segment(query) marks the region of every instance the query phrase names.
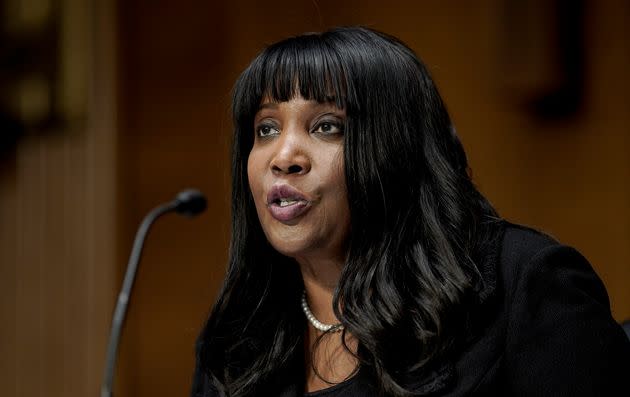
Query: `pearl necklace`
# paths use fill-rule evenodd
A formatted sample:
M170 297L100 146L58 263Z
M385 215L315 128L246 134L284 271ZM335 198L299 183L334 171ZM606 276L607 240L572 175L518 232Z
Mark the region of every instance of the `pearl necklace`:
M330 331L337 332L342 331L343 327L341 323L333 324L325 324L317 320L310 310L307 302L306 295L306 291L304 291L302 295L301 301L301 305L304 313L307 318L312 325L318 330L324 332Z

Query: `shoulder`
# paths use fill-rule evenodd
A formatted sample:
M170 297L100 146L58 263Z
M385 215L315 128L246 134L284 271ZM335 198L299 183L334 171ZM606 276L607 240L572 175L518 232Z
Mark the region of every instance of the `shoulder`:
M506 289L514 291L515 284L522 283L529 279L537 279L543 275L552 273L558 275L568 272L574 275L580 274L592 280L594 284L607 299L606 292L601 281L587 259L576 249L560 242L553 237L539 230L526 226L505 222L504 236L501 243L499 259L500 264L499 269ZM535 290L534 285L528 285L528 290ZM570 281L561 277L558 281Z
M504 232L500 250L500 255L502 262L510 264L527 263L535 256L547 249L562 245L554 238L539 230L526 226L504 221Z
M554 238L542 232L529 227L506 222L505 230L500 250L499 271L508 305L513 314L523 310L524 314L542 310L564 312L568 310L585 313L597 308L600 314L611 318L609 299L605 286L587 259L575 248L561 243Z
M507 223L502 241L499 270L503 279L507 323L504 360L508 387L519 395L525 395L524 391L536 395L605 395L611 386L623 384L623 373L630 369L630 344L611 314L607 292L602 282L586 258L576 250L539 231L526 227Z
M505 230L504 237L504 242L508 242L525 248L530 247L541 247L558 242L556 239L545 232L530 226L518 224L504 220L502 221Z

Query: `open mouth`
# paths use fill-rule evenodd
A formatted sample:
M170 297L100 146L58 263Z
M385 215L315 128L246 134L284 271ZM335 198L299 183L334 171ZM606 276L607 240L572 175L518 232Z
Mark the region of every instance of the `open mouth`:
M292 222L305 213L311 208L312 204L305 194L296 189L291 186L285 184L273 186L268 193L267 200L269 210L273 218L283 223Z
M297 198L280 198L275 200L270 204L275 205L276 205L282 208L294 205L298 203L302 202L306 203L306 200Z

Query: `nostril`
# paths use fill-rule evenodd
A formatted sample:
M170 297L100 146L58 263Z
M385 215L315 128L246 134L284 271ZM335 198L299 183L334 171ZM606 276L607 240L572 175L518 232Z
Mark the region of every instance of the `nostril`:
M293 165L288 168L288 173L298 173L302 171L302 167L298 165Z
M299 162L288 162L284 163L280 162L273 162L270 166L273 173L284 174L286 175L291 174L302 174L308 172L310 168L310 164L305 163L304 165Z

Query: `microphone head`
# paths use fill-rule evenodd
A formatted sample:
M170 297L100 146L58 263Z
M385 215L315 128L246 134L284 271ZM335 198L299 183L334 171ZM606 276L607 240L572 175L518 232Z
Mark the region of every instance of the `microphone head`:
M203 212L207 207L207 202L205 196L199 191L195 189L187 189L177 194L175 201L175 211L180 214L191 217L195 216Z

